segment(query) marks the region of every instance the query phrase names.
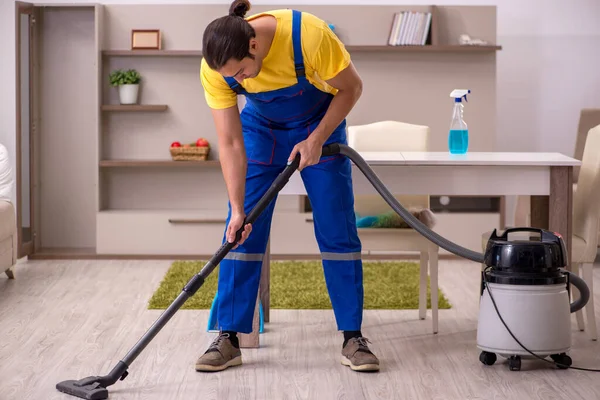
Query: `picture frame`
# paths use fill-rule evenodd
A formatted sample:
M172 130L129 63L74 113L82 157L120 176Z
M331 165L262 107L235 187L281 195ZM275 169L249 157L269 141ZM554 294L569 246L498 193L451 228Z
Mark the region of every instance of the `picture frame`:
M134 29L131 33L131 50L162 50L162 42L161 31L157 29Z

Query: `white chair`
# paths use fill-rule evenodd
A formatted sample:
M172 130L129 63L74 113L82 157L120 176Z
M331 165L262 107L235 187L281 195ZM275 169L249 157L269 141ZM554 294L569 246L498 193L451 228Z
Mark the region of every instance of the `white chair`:
M368 252L385 251L414 251L420 254L419 319L425 319L427 308L427 286L428 266L431 283L432 326L434 334L438 332L438 257L439 247L425 238L415 230L408 228L359 228L359 234L362 244L363 250ZM392 121L382 121L364 125L348 126L348 146L359 152L421 151L427 151L430 127ZM355 195L355 210L360 215L376 215L392 211L391 207L376 193L372 195ZM428 209L430 204L429 195L417 196L394 196L407 209L413 208Z
M589 326L589 335L592 340L597 340L597 327L595 319L593 281L593 264L597 254L600 211L600 125L589 130L585 144L577 186L574 191L573 198L573 228L571 256L572 260L573 272L579 274L590 289L590 298L585 308L587 322ZM580 330L584 330L585 325L581 309L576 314L577 323ZM492 231L482 234L482 248L485 249L485 245ZM530 221L530 215L525 217L521 216L521 220ZM579 293L575 287L573 292Z

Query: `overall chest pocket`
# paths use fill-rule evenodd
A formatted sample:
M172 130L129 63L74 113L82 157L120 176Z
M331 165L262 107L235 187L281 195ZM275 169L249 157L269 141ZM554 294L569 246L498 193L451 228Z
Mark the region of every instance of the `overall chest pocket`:
M242 126L245 149L248 162L269 165L273 164L273 162L275 155L275 149L277 142L275 134L272 128L268 122L262 123L258 123L251 118L242 118Z

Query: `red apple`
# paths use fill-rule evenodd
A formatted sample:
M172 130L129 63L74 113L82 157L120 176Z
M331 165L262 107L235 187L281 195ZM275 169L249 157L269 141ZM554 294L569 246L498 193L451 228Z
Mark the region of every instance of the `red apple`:
M172 143L170 147L181 147L181 143L177 141L176 141Z
M199 147L208 147L209 145L208 141L207 140L203 138L199 138L196 142L196 146Z

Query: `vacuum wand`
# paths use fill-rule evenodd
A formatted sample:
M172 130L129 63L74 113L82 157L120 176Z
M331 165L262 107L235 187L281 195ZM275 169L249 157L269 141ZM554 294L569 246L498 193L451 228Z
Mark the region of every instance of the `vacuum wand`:
M125 378L128 374L127 370L132 363L187 300L201 288L207 278L239 241L244 230L245 225L254 223L286 184L299 166L301 154L297 154L293 161L288 164L275 180L253 209L248 214L243 225L236 233L234 242L225 242L216 252L200 271L189 280L178 296L131 349L122 360L117 363L107 376L92 376L78 380L67 380L57 383L56 388L61 392L85 399L92 400L108 399L108 387ZM414 229L429 240L452 253L478 263L484 263L484 255L458 245L444 238L431 230L405 209L389 191L363 158L354 150L346 145L334 143L323 147L322 156L328 156L340 154L348 157L357 166L392 209L397 213ZM571 313L584 307L589 299L589 289L583 280L576 275L563 271L569 275L571 283L579 289L581 295L579 299L571 305Z
M125 379L128 374L127 370L132 363L188 299L196 293L202 286L207 278L239 241L244 230L245 225L254 223L260 215L274 199L281 190L288 182L290 178L299 166L301 154L297 154L293 161L282 171L256 205L248 214L242 226L236 233L234 242L225 242L216 252L200 271L189 280L178 296L131 349L122 360L120 360L106 376L92 376L77 380L67 380L57 383L56 388L61 392L85 399L92 400L108 399L108 392L107 387L113 385L119 380ZM324 155L330 154L326 149Z

